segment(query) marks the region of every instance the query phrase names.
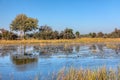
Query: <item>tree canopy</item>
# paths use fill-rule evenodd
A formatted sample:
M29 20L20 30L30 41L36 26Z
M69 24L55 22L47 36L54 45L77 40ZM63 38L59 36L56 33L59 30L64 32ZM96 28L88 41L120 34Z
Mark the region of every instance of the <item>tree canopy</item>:
M14 31L20 31L21 35L22 38L24 34L25 36L25 32L31 31L37 29L38 25L38 20L30 17L28 17L24 14L20 14L18 15L17 15L15 19L14 19L10 25L10 29Z
M80 32L78 30L75 34L76 38L80 38Z

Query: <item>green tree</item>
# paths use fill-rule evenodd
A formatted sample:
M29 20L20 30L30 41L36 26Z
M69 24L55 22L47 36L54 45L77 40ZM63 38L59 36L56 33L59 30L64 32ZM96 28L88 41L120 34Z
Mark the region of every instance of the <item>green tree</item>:
M120 30L116 28L115 29L115 30L109 34L109 37L112 38L120 38Z
M75 33L76 37L76 38L80 38L80 32L78 31Z
M96 36L96 33L92 32L94 33L89 33L89 36L93 38L97 37Z
M39 29L39 39L43 39L47 40L48 39L52 39L52 35L53 31L52 28L46 25L45 26L41 26Z
M74 39L75 37L74 33L73 35L73 30L68 28L66 28L63 33L63 38L66 39Z
M105 35L101 32L100 31L97 35L97 37L103 38L104 36Z
M10 32L6 31L5 30L2 34L2 38L6 40L9 40L11 36L10 37Z
M20 35L22 39L24 34L25 37L25 33L29 31L31 31L37 29L38 25L38 20L33 18L28 17L24 14L21 14L17 15L15 19L14 19L10 25L10 29L16 31L20 31Z
M92 38L95 38L96 37L96 33L93 32L92 34Z
M64 31L61 31L59 35L59 38L62 39L63 39L64 33Z
M54 31L53 33L52 31L52 39L59 39L59 32L58 31Z

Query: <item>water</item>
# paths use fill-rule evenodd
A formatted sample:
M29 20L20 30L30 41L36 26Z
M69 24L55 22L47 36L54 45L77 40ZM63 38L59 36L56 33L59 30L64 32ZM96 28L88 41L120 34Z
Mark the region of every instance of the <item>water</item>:
M77 69L81 68L85 69L88 68L93 69L97 69L103 66L106 66L106 68L117 68L120 64L120 45L119 43L115 44L100 44L102 43L96 44L78 44L80 43L74 44L61 43L57 44L45 44L41 43L43 44L25 45L0 45L0 80L38 80L36 79L45 80L51 80L53 75L53 77L63 68L68 69L72 67L76 68Z

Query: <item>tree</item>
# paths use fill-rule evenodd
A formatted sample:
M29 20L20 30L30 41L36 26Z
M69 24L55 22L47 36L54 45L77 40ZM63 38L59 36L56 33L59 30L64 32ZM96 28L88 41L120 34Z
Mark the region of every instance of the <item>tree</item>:
M13 33L8 31L9 30L4 30L4 28L1 34L1 38L0 39L11 40L18 38L16 37L18 36Z
M96 37L96 33L93 32L92 34L92 38L95 38Z
M115 29L115 30L109 34L109 37L112 38L120 38L120 30L116 28Z
M50 26L46 25L42 26L40 26L39 31L42 32L51 32L52 30L52 28Z
M116 33L118 33L118 29L116 27L114 31Z
M0 32L0 39L2 39L2 34Z
M101 32L100 31L97 35L97 37L103 38L104 36L105 35Z
M94 33L89 33L89 36L93 38L97 37L96 36L96 33L92 32Z
M64 33L64 31L61 31L59 35L59 38L62 39L63 39Z
M80 34L78 30L75 34L76 36L76 38L80 38Z
M38 24L38 20L33 18L28 17L24 14L20 14L18 15L17 15L15 19L14 19L10 25L10 29L14 31L20 31L20 35L22 39L24 34L25 37L25 32L31 31L37 29Z
M74 39L75 37L74 33L73 35L73 30L68 28L66 28L63 33L63 38L66 39Z
M46 25L45 26L41 26L39 29L39 39L43 39L47 40L48 39L52 39L52 35L53 31L52 28Z
M59 32L58 31L54 31L53 33L52 31L52 39L59 39Z

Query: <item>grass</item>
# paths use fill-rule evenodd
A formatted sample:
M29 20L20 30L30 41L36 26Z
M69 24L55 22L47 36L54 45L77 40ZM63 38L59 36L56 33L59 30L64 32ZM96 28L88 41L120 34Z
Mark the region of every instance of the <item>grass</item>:
M54 73L49 76L49 74L42 78L42 77L38 72L38 74L34 76L30 75L27 75L26 80L120 80L120 67L119 67L116 69L111 69L113 68L107 69L105 68L107 67L101 67L103 68L99 68L95 70L85 69L81 69L77 70L79 69L70 68L70 69L66 71L65 68L61 69L58 73ZM10 79L10 80L14 80L15 76L12 72L10 76L9 75ZM0 80L2 80L2 77L0 77Z
M0 44L30 44L43 43L109 43L113 42L111 43L116 42L120 42L120 38L82 38L78 39L66 39L52 40L37 40L33 39L29 40L0 40Z
M87 70L81 69L77 70L73 68L69 69L65 75L65 71L63 70L62 70L59 72L56 80L120 80L120 68L116 69L118 70L111 69L107 70L106 67L102 67L102 68L95 70L85 69Z

